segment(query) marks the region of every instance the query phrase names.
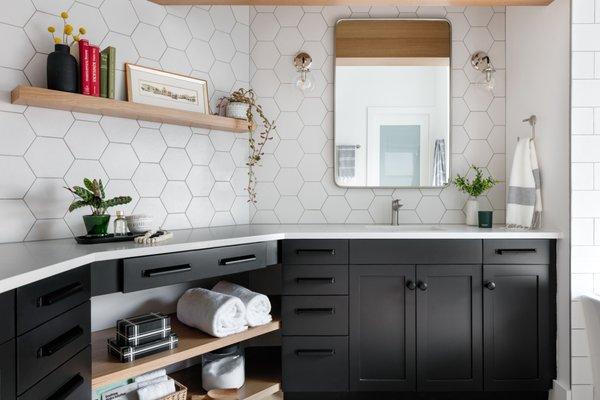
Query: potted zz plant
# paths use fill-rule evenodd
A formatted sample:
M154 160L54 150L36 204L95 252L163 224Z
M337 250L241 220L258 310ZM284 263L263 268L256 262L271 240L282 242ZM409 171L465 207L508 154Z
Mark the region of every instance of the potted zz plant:
M64 187L79 198L73 201L69 207L69 213L79 208L87 206L91 208L92 214L83 216L84 222L88 235L106 235L110 219L110 215L105 213L108 208L114 206L128 204L132 200L130 196L120 196L109 199L105 199L105 189L102 180L84 178L83 182L85 187L77 186L73 186L72 188Z
M466 220L466 224L475 226L478 225L478 218L479 204L477 198L493 187L498 181L490 177L484 178L483 173L481 168L472 165L464 176L457 175L453 182L460 191L467 193L470 197L465 208ZM467 178L467 176L471 170L475 171L475 176L472 181Z

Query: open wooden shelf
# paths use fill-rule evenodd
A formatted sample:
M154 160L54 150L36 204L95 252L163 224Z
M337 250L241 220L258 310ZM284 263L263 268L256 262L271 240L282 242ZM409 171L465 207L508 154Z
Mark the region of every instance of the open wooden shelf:
M54 109L125 118L179 125L235 132L247 132L247 122L244 120L175 109L91 96L20 85L11 91L11 102L14 104L34 106Z
M173 314L171 317L172 331L179 336L178 348L152 355L127 363L122 363L107 352L107 338L115 338L115 328L108 329L92 333L92 388L96 389L111 383L123 380L201 355L211 351L269 333L280 329L280 320L275 320L263 326L248 329L247 331L221 338L216 338L180 323Z

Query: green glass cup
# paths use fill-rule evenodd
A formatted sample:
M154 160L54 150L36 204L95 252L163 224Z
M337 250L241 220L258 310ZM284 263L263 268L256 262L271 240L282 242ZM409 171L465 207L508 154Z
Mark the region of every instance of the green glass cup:
M493 224L493 211L479 211L478 214L478 224L479 228L492 228Z

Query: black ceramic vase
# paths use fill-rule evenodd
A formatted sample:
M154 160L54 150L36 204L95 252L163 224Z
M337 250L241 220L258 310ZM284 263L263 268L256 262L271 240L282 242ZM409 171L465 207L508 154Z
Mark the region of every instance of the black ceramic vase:
M70 46L63 44L55 44L55 51L49 54L47 60L47 87L50 89L68 92L77 93L78 91L78 72L79 70L77 60L70 53Z

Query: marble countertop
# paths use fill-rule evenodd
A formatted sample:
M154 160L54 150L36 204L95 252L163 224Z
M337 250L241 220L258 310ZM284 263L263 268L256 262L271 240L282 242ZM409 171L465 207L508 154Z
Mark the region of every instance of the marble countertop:
M131 242L111 243L92 245L79 245L71 238L67 239L5 244L0 244L0 293L49 277L92 262L115 259L184 251L249 243L287 239L527 239L559 239L562 235L556 231L543 230L529 231L512 230L502 227L483 229L461 225L402 225L398 226L378 225L243 225L235 226L174 231L174 238L162 243L151 245L142 245Z

